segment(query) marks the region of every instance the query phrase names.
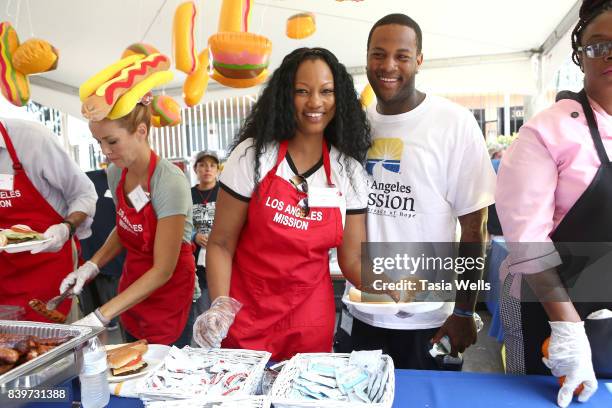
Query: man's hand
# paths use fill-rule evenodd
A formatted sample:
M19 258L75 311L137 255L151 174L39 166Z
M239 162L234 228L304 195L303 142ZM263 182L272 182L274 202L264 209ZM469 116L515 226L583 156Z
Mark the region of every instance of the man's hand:
M206 248L208 241L208 234L198 233L197 233L195 237L195 243L198 245L203 248Z
M437 343L446 335L450 338L451 348L451 356L457 357L458 353L462 353L470 346L476 343L477 339L477 331L475 322L473 317L465 317L452 314L448 318L432 339L431 343Z
M36 254L42 252L57 252L62 249L64 245L69 238L70 231L68 226L64 223L61 223L50 226L43 235L43 239L49 239L51 240L40 245L31 251L32 254Z

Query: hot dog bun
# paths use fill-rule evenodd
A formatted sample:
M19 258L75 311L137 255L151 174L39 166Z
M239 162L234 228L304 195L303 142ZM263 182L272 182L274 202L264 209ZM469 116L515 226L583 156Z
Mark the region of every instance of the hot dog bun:
M148 364L142 360L142 355L147 351L148 347L146 340L141 340L134 343L129 343L117 348L113 349L107 351L107 358L109 367L113 376L118 376L132 374L144 369Z
M381 294L367 293L361 291L353 287L349 288L349 300L353 302L366 303L395 303L393 299L389 295L385 294Z

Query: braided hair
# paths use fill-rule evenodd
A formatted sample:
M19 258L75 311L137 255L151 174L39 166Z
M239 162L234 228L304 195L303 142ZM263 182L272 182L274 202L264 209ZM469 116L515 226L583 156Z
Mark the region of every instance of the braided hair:
M583 0L583 3L579 11L579 20L572 32L571 38L573 51L572 54L572 60L576 65L581 66L578 49L581 45L583 32L592 21L604 12L612 9L612 0Z

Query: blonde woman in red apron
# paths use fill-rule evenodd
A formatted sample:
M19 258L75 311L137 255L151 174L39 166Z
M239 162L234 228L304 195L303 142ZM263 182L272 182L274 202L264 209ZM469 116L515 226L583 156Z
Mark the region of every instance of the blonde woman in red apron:
M238 141L221 174L221 187L214 224L208 244L207 259L207 277L212 304L211 309L198 317L194 326L194 338L202 347L218 347L223 339L222 347L268 350L275 361L286 359L300 352L331 352L335 316L333 291L329 268L328 250L337 247L340 267L347 278L360 287L360 245L365 239L366 186L362 166L370 141L370 134L351 79L343 65L327 50L302 48L290 53L273 75L240 132Z
M151 119L150 98L146 95L127 116L112 120L90 121L89 126L102 151L112 164L107 170L110 188L117 207L116 226L102 247L81 268L67 276L61 286L61 292L72 283L76 283L75 292L80 291L84 283L96 276L100 268L124 250L126 254L118 295L79 322L92 325L107 325L113 317L119 316L129 340L146 338L150 343L188 345L191 338L190 327L184 332L191 306L195 279L195 265L191 243L191 197L189 185L185 176L177 167L157 156L150 146L148 140Z

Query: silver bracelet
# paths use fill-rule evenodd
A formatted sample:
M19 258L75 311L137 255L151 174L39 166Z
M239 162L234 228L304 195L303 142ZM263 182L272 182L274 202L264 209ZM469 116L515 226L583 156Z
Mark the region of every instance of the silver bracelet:
M100 321L105 327L109 325L110 324L110 320L103 316L101 312L100 313L100 308L96 308L93 313Z

